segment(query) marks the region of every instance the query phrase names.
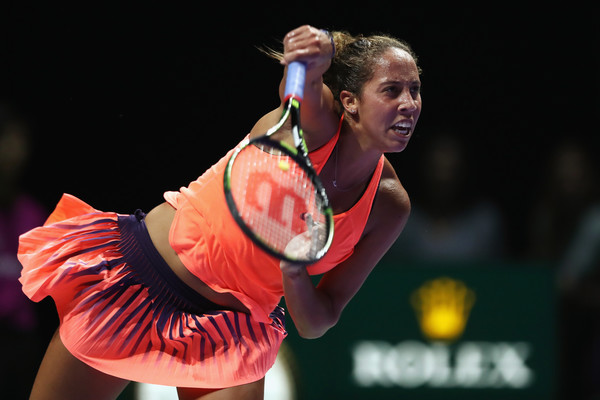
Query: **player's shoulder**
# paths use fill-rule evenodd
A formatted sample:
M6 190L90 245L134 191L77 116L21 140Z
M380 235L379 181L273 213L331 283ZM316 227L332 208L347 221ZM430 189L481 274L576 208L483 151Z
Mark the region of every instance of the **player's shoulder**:
M369 236L385 245L390 245L397 238L404 227L409 216L411 208L410 198L408 194L388 160L386 158L378 188L364 233Z
M380 180L377 194L373 206L372 213L379 223L381 222L386 223L395 224L399 223L403 224L408 217L411 207L409 195L399 179L392 165L386 158Z

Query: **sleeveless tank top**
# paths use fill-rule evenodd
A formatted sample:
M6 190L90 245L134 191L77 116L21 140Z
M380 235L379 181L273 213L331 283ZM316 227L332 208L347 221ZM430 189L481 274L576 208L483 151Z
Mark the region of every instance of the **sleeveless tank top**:
M233 149L196 180L178 190L163 193L165 200L177 210L169 234L170 244L188 270L217 292L227 292L235 296L250 310L252 317L260 322L270 322L269 315L282 299L283 291L279 261L261 250L246 236L233 219L226 204L223 186L224 169L234 149ZM325 273L351 256L364 230L378 187L384 163L384 156L382 156L364 193L354 206L342 213L334 215L334 238L331 248L323 258L316 263L307 267L307 271L312 275ZM309 154L316 171L320 172L331 154L339 138L342 120L334 137L325 145Z

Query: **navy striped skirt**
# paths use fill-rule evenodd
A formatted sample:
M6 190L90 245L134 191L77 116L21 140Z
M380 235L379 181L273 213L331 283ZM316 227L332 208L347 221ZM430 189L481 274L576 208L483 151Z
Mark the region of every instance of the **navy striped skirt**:
M101 371L124 379L173 386L220 388L253 382L262 378L274 362L280 345L285 335L283 310L279 307L271 314L273 322L269 324L258 322L245 313L227 310L203 297L180 280L162 258L152 243L144 223L144 214L138 210L133 216L98 211L73 196L65 195L45 225L22 235L20 239L19 258L23 266L21 280L24 292L36 302L50 295L55 301L60 319L60 336L67 349L80 360Z

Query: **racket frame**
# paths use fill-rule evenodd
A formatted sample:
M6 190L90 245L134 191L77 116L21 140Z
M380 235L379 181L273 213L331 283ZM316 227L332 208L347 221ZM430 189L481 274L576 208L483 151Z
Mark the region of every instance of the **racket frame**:
M234 219L243 232L257 244L262 250L279 259L296 264L308 265L316 262L324 256L331 246L334 232L333 212L324 187L315 170L308 156L308 152L300 124L300 109L303 92L305 66L298 62L289 64L285 96L284 109L278 123L272 127L263 135L245 141L234 151L227 164L224 175L224 190L227 204ZM248 146L259 146L262 144L273 147L289 157L305 171L314 186L316 196L321 197L323 206L320 208L324 217L325 230L327 237L324 245L317 253L314 258L308 259L295 258L290 255L276 250L250 228L246 223L237 208L231 189L231 176L233 165L239 153ZM279 131L290 118L294 146L282 141L276 140L271 137L275 132Z

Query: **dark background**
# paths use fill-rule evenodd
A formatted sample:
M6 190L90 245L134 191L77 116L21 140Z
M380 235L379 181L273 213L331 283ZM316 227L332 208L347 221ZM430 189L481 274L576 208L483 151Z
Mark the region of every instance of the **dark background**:
M420 151L433 132L448 129L467 141L472 170L476 175L473 193L489 195L500 203L515 233L542 176L548 150L567 136L581 139L598 149L598 131L593 121L598 108L598 31L591 9L579 7L486 5L415 5L387 2L325 4L306 2L297 12L283 4L206 4L113 6L4 5L2 14L1 94L25 113L33 128L35 156L28 172L27 189L52 208L62 192L74 193L99 209L129 212L138 207L148 209L160 202L163 190L175 190L197 177L248 132L256 119L277 105L277 88L282 68L261 54L255 46L276 45L288 30L305 23L329 29L341 29L356 33L386 32L408 41L417 53L423 72L423 111L416 134L406 152L391 156L410 194L418 193L419 183L415 172ZM512 236L513 245L518 248L518 236Z

